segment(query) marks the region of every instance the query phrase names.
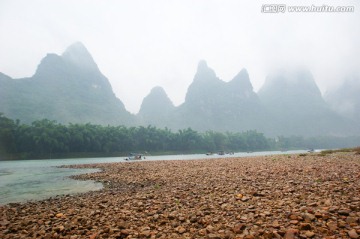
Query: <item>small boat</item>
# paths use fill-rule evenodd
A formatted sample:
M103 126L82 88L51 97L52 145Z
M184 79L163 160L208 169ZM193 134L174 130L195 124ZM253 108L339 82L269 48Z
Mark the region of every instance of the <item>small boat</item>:
M126 157L125 160L128 160L126 161L131 160L141 160L146 157L142 157L144 156L140 154L130 153L127 159Z
M311 148L307 151L310 153L312 153L316 151L312 148Z

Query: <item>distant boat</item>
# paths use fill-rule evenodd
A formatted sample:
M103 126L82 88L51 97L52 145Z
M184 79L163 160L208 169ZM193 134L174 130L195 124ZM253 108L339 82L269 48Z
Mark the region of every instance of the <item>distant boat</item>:
M310 153L312 153L316 151L312 148L307 151Z
M126 157L125 160L141 160L146 158L141 154L131 153L130 153L127 159Z

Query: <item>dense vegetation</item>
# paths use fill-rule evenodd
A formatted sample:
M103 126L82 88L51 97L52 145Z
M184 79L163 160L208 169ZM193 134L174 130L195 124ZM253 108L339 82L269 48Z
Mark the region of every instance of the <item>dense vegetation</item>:
M334 147L334 142L340 143L337 139L321 138L304 139L301 137L279 137L275 140L266 138L263 134L255 131L248 131L240 133L222 133L211 131L200 133L189 128L180 130L173 132L167 128L162 129L151 126L145 127L104 126L87 123L88 124L71 124L65 125L46 119L35 121L30 125L22 124L18 121L14 121L0 114L0 159L9 158L47 158L77 156L108 156L125 155L131 152L138 152L161 153L168 152L177 153L231 151L255 151L281 149L302 148L322 148L324 147L329 148ZM349 146L357 140L349 138L345 145L335 145L335 147Z
M55 157L61 155L72 155L72 153L100 153L97 155L124 155L130 152L179 152L183 153L190 152L201 152L223 150L253 150L266 150L270 149L269 141L262 134L255 131L249 131L242 133L228 133L224 134L210 131L201 134L189 128L173 132L167 128L161 129L152 126L144 127L104 126L87 123L88 124L73 124L65 125L46 119L35 121L30 125L21 124L5 117L1 114L0 119L1 128L0 135L0 151L3 155L8 154L16 154L26 158L32 157Z

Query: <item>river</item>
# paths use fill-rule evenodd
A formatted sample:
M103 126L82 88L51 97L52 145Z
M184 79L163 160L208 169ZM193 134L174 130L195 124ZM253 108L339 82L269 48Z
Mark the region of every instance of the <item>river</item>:
M40 200L59 195L81 193L103 189L102 183L91 181L80 181L69 178L69 176L99 171L96 169L79 169L59 168L56 166L67 165L102 163L110 163L117 162L130 163L123 157L111 157L107 158L89 158L38 160L27 160L5 161L0 161L0 205L16 202L24 202L34 200ZM307 153L303 150L282 152L275 151L244 153L236 153L232 155L212 155L208 156L203 154L175 155L146 156L146 159L141 161L168 160L183 160L208 159L230 157L240 157L285 154L290 154Z

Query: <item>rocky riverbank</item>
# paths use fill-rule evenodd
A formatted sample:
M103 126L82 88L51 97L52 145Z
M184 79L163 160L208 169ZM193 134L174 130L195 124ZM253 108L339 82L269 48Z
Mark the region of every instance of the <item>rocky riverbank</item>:
M360 232L360 156L353 153L337 153L324 156L318 154L273 156L208 160L138 162L106 164L80 165L75 167L94 167L103 169L102 172L77 176L78 179L91 179L103 182L105 187L100 191L76 195L68 195L37 202L31 202L23 204L11 204L0 207L0 238L142 238L359 238Z

